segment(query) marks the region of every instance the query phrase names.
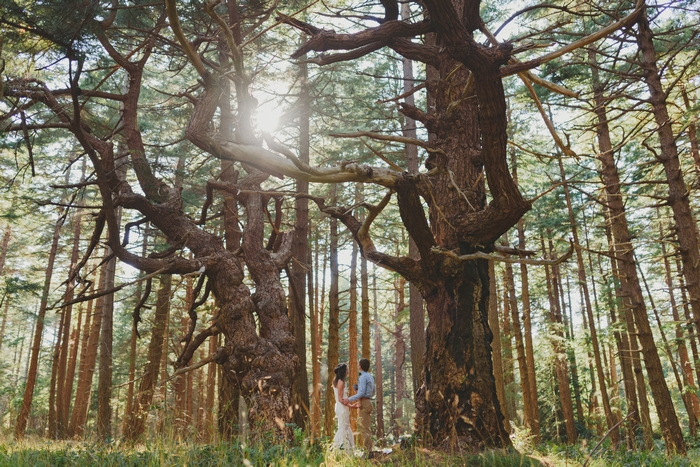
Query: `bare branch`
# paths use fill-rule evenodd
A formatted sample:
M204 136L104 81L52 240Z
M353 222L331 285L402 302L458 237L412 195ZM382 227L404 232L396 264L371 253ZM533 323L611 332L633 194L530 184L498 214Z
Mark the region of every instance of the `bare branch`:
M392 135L386 135L372 132L358 131L360 132L329 134L329 136L339 138L345 138L368 137L377 140L395 142L405 144L411 144L425 148L430 152L442 152L431 147L429 143L418 139Z
M454 260L461 262L470 261L481 259L491 261L496 261L508 263L521 263L535 265L543 265L548 266L557 265L568 260L572 256L574 249L573 243L565 254L558 258L549 260L524 258L513 258L493 255L480 251L475 253L463 255L459 255L451 251L436 247L432 248L432 253L447 256Z
M643 0L638 0L634 10L628 15L619 21L615 22L604 28L579 40L565 46L560 49L533 60L521 63L506 66L501 69L501 77L508 76L537 67L563 55L583 47L607 36L617 30L631 25L637 20L638 16L642 13L644 6Z

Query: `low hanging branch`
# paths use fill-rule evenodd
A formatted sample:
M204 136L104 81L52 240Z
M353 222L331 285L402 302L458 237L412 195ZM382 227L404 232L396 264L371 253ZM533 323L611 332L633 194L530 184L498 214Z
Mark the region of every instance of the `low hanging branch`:
M462 262L480 259L491 261L497 261L507 263L521 263L535 265L541 265L550 266L557 265L568 260L572 256L574 249L574 245L571 243L569 250L561 257L549 260L541 259L519 258L513 258L493 255L480 251L475 253L463 255L459 255L451 251L442 249L438 247L434 247L430 250L436 254L444 255L456 261Z
M210 363L216 362L219 357L219 353L215 353L215 354L205 358L188 367L184 367L180 368L174 372L171 376L161 382L160 385L161 386L171 381L177 377L188 372L195 370Z
M414 138L392 135L386 135L377 133L362 131L351 133L345 133L329 134L329 136L337 138L344 138L367 137L377 140L395 142L405 144L412 144L424 148L430 152L442 152L435 149L427 142Z
M149 279L168 270L168 267L164 267L143 277L120 285L107 290L103 290L87 296L80 297L57 306L55 305L51 307L51 309L58 308L64 308L71 305L82 302L91 300L120 291L124 288Z

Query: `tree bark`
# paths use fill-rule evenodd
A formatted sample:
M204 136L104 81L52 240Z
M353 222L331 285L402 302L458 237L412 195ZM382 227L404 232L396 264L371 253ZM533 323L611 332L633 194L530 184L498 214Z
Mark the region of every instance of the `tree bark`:
M60 234L60 230L65 220L65 213L62 213L56 223L54 229L51 246L47 260L47 267L45 271L45 279L38 312L36 326L34 332L27 377L22 404L19 411L15 427L15 439L21 439L24 437L33 399L33 395L37 377L39 357L43 332L44 323L50 290L54 264L58 246L58 242Z
M73 305L68 305L63 309L64 319L63 335L61 337L61 349L59 355L59 362L57 372L57 399L56 403L57 421L56 433L57 437L61 438L65 437L67 430L70 400L73 384L73 372L69 373L67 368L68 362L68 355L70 351L71 321ZM72 272L78 261L80 243L82 215L77 213L72 217L74 230L73 235L73 243L71 253L69 272ZM75 281L69 281L66 286L65 302L70 303L74 297L74 288L76 285ZM76 328L80 330L80 322ZM73 370L76 362L72 362Z
M683 276L681 272L682 271L682 267L680 263L680 259L676 254L676 271L678 271L679 277L679 288L681 292L681 302L682 302L687 331L691 338L689 339L694 363L695 361L695 368L697 383L700 387L700 365L697 363L700 362L700 354L697 347L697 336L694 336L694 328L689 308Z
M657 66L653 37L647 16L645 7L637 22L638 29L636 39L639 49L644 78L650 95L648 101L651 105L660 145L660 154L655 155L663 166L668 185L669 194L667 201L673 212L676 230L679 243L684 275L697 330L700 332L700 255L697 228L690 206L687 189L681 172L676 143L666 105L666 94L663 87L659 70ZM652 376L649 374L651 388L659 414L667 451L683 454L687 451L670 397L664 389L665 381L652 382ZM642 338L647 333L643 322L639 330L643 353L646 346ZM652 358L652 366L656 366L656 361ZM645 364L647 359L645 352Z
M100 334L99 353L98 391L97 434L101 440L106 441L111 437L111 411L112 361L113 326L114 294L110 293L102 297L101 326ZM104 284L105 290L113 289L116 269L116 257L113 256L105 265L105 280ZM108 254L112 256L112 250L108 249Z
M510 422L506 397L504 377L504 369L501 345L500 320L498 310L498 296L496 282L495 266L493 260L489 264L489 277L494 278L490 282L490 286L489 293L491 298L489 301L489 326L493 334L492 350L493 368L496 385L497 396L499 401L504 418L504 427L507 432L511 432Z
M308 284L308 292L310 316L310 337L312 372L311 411L311 428L310 430L312 442L317 439L320 435L321 408L320 403L321 378L320 374L321 334L319 330L323 324L319 322L319 313L318 302L315 295L318 289L317 279L319 274L325 274L325 271L319 271L318 262L319 251L318 240L318 234L314 238L315 248L313 262L311 249L309 249L309 268L307 276ZM312 262L314 265L313 269L311 266Z
M127 415L128 420L124 434L125 439L132 441L138 440L146 430L146 422L153 399L160 369L165 335L170 306L170 296L172 279L170 275L161 275L156 305L147 356L147 360L136 397L136 403L133 411Z
M693 161L696 179L693 185L697 188L700 188L700 146L697 139L697 116L691 114L693 112L688 94L684 84L680 84L679 86L686 110L691 115L689 116L690 120L687 129L688 137L690 144L690 151Z
M559 277L557 266L553 266L550 273L550 266L545 266L545 278L547 285L547 291L550 304L549 322L555 337L552 342L555 361L555 370L560 401L565 424L568 443L572 444L576 442L578 435L575 424L573 405L571 397L570 382L569 378L567 352L563 345L565 332L565 326L562 314L561 299L557 282ZM549 251L551 256L553 248L551 238L549 238ZM542 251L547 251L545 248L544 237L541 237Z
M394 338L394 391L395 401L394 410L392 416L393 422L392 430L397 439L405 430L401 421L403 417L403 400L405 397L405 378L403 369L406 357L406 343L403 334L403 325L400 320L400 312L407 307L405 300L405 291L406 281L401 276L394 279L395 298L394 315L394 329L392 333Z
M385 436L384 415L383 369L382 349L381 340L381 331L379 323L377 291L377 279L376 268L373 268L372 278L373 284L374 329L374 358L375 380L376 400L377 422L377 437L381 439Z
M597 378L602 402L608 429L610 432L610 439L614 446L618 445L620 441L619 429L617 427L617 421L612 411L604 373L604 368L601 356L601 347L598 340L594 317L588 289L588 285L582 251L578 236L576 219L575 218L568 185L565 181L566 177L561 156L558 159L562 183L563 183L573 240L576 251L577 264L578 268L578 278L582 293L585 305L584 310L586 314L597 374Z
M337 366L339 357L339 288L338 281L339 277L338 260L338 241L337 220L334 218L330 218L330 249L329 247L330 267L329 309L328 318L328 344L327 357L328 379L326 383L324 422L324 431L327 436L331 436L334 432L334 407L335 401L333 395L333 370ZM336 186L332 185L330 198L336 200Z
M140 308L133 312L134 316L132 322L129 349L129 357L128 386L126 400L125 414L122 425L122 434L126 433L127 429L127 424L129 417L133 410L134 400L135 372L136 368L137 352L138 323L135 314L140 312ZM142 256L146 256L148 244L148 230L144 228L142 234ZM135 296L138 300L137 304L139 304L143 298L143 281L139 281L136 285L136 291ZM147 292L150 293L150 284Z
M648 316L637 274L633 247L628 229L621 196L619 179L613 157L612 148L608 133L605 149L599 157L606 158L604 177L612 223L611 227L616 247L616 255L627 306L632 310L649 382L666 446L667 452L686 453L686 448L649 323ZM693 270L687 269L691 277L695 277L697 297L700 298L700 270L698 264L700 257L694 224L687 197L680 194L685 192L685 186L678 168L678 156L666 109L664 97L656 65L651 33L644 13L638 21L639 30L637 41L642 54L645 75L657 124L663 153L663 163L669 185L669 202L674 212L681 246L694 247L695 253L688 252L687 260L694 259ZM607 132L607 118L604 112L602 90L599 89L596 111L598 115L598 134ZM683 235L692 235L692 239L680 240Z
M295 201L295 210L296 214L292 252L293 259L290 266L290 318L292 325L292 331L295 338L295 351L299 359L300 369L294 375L292 384L293 422L299 427L308 428L309 395L306 356L307 351L306 334L306 282L307 272L311 265L306 261L310 257L308 244L309 228L309 218L308 199L304 197L297 197ZM299 101L301 115L300 116L299 157L302 162L308 164L309 160L310 130L310 104L308 76L306 63L301 63L299 73L301 81ZM308 194L308 182L303 180L296 180L296 194Z
M531 387L526 360L524 342L518 309L513 270L511 263L506 263L504 281L508 295L511 314L513 335L515 339L515 343L522 396L524 419L525 425L532 434L534 423L534 411L532 405L532 397L530 393ZM508 246L507 240L504 246Z
M409 295L410 317L409 325L410 335L410 353L412 373L413 393L414 397L422 383L423 360L425 355L425 322L424 301L417 286L409 282ZM415 106L415 101L413 91L415 85L412 59L403 58L403 88L404 94L408 93L404 100L407 106ZM418 173L418 153L417 146L413 144L405 144L407 168L409 173ZM416 122L412 117L404 116L402 132L403 136L414 139L417 137ZM419 259L420 255L414 240L409 237L409 256L414 259ZM411 17L410 6L408 2L402 2L401 7L401 17L406 20Z

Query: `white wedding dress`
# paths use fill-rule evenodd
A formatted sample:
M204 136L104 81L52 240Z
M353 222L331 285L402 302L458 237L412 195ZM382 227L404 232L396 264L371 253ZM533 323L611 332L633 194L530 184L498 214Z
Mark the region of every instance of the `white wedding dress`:
M333 447L343 449L350 452L354 452L354 438L351 427L350 420L350 408L344 405L340 402L340 398L338 394L338 388L334 386L334 391L336 403L335 406L335 412L338 426L335 436L334 435ZM348 396L347 386L345 386L343 397L347 398Z

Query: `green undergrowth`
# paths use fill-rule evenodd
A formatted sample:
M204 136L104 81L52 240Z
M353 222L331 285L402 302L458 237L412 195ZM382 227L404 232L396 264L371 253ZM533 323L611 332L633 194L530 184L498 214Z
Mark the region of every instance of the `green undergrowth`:
M536 467L547 465L515 451L497 451L468 455L447 454L420 448L396 449L391 454L380 454L374 459L368 460L352 456L346 453L328 449L327 445L289 444L274 444L251 446L244 446L238 443L224 443L216 445L200 445L181 443L151 443L133 447L117 444L65 442L56 442L39 439L31 439L19 443L0 441L0 467L42 467L83 466L87 467L178 466L202 467L229 466L261 467L274 466L322 466L327 467L380 465L395 466L436 467L449 466L486 467Z
M117 443L55 442L42 439L29 439L20 443L0 439L0 467L9 466L53 467L70 466L100 467L135 466L243 466L247 467L288 466L302 466L345 467L378 465L387 466L438 467L458 466L471 467L582 467L586 464L591 467L673 467L700 466L700 450L695 449L686 457L666 457L661 448L650 452L624 452L599 449L591 456L591 447L583 445L571 446L549 445L521 451L490 451L478 454L450 454L416 447L403 450L397 448L389 454L381 454L371 461L351 456L344 452L332 451L324 444L310 446L303 440L291 443L270 443L248 446L237 443L224 443L216 445L205 445L169 442L153 442L142 445L132 446Z

